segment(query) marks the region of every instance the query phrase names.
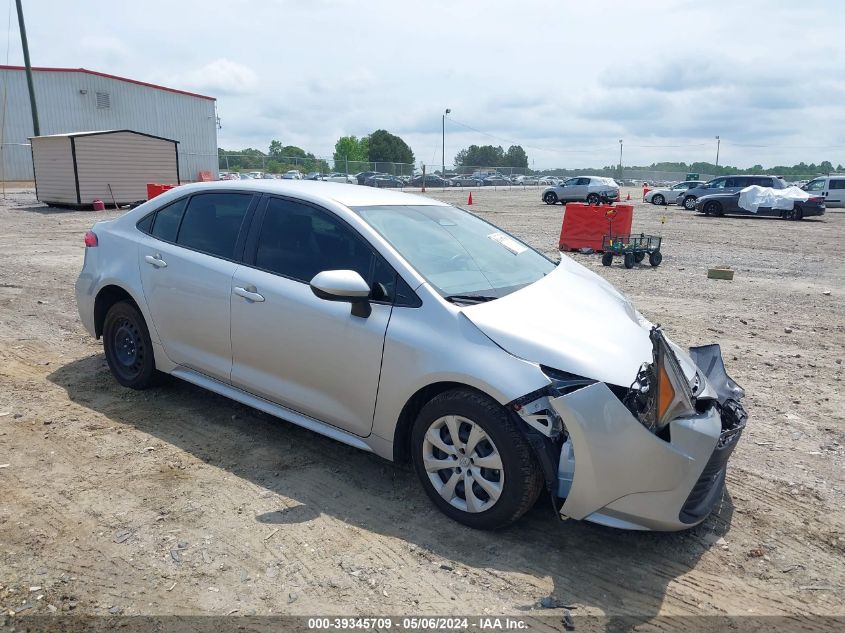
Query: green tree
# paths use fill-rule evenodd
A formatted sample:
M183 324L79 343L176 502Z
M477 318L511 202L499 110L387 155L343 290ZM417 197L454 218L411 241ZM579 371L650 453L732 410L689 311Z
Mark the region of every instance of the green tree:
M506 153L504 158L505 162L503 166L506 166L518 168L528 168L528 158L526 153L522 147L518 145L510 146Z
M494 167L507 166L505 162L505 152L501 146L483 145L485 146L470 145L469 147L461 151L456 155L455 160L456 166L471 167Z
M276 140L271 140L269 147L269 156L275 158L282 156L282 149L283 147L280 141Z
M353 136L343 136L336 141L333 157L335 163L339 165L347 162L365 162L369 160L369 138L365 136L360 138Z
M414 163L414 155L410 147L401 138L386 131L380 129L370 134L368 144L368 158L370 162L380 162L403 163L411 164Z

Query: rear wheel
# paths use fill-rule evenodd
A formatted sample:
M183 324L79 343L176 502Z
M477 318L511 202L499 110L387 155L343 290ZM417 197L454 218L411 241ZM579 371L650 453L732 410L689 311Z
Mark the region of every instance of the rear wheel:
M656 194L652 199L652 203L655 205L663 205L665 204L665 200L664 196L660 194Z
M797 221L802 219L803 215L801 210L797 208L786 210L783 211L783 218L787 220Z
M592 193L587 196L587 203L591 205L598 205L600 200L600 199L599 195L595 193Z
M643 261L645 257L646 253L644 252L638 252L634 254L634 259L636 263L639 263Z
M548 205L552 205L558 203L558 198L556 194L552 191L545 193L543 197L543 201Z
M603 266L611 266L613 259L613 254L611 253L603 253L601 261Z
M152 345L148 330L143 317L135 306L126 300L114 304L106 314L103 330L103 344L107 362L114 377L123 386L140 390L148 388L154 385L158 376L156 371Z
M659 266L662 261L662 254L659 250L653 252L649 254L649 262L651 266L655 267Z
M693 196L687 196L683 201L683 207L688 210L695 210L696 198Z
M626 253L624 257L624 265L626 269L631 269L634 267L635 261L633 253Z
M421 409L412 431L412 450L415 469L427 494L438 508L449 517L468 526L480 529L494 529L504 527L514 522L534 504L542 488L543 479L530 447L510 416L502 406L482 394L467 390L453 390L438 395Z

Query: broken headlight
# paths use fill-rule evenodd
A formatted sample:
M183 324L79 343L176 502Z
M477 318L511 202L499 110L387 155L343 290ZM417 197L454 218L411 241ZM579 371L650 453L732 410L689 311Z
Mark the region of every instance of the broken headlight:
M623 398L623 403L647 429L655 433L660 432L671 420L694 412L694 398L689 384L684 375L677 357L667 342L661 330L658 326L652 328L649 335L653 346L653 363L643 364L630 388Z

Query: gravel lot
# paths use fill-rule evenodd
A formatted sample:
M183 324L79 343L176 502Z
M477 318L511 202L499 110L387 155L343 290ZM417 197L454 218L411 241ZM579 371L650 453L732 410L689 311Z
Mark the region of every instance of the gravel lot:
M721 343L729 372L748 391L749 426L732 459L726 493L719 509L697 528L678 534L627 533L555 518L547 503L539 503L518 525L499 533L479 533L449 521L429 504L409 467L397 466L179 382L144 393L125 390L109 377L100 343L89 338L78 321L72 288L83 258L82 233L105 214L53 210L36 203L33 191L17 190L0 201L0 555L0 605L4 612L108 614L502 614L563 613L538 606L544 596L577 608L574 614L632 615L644 622L659 614L845 614L845 485L843 475L845 393L842 381L845 350L845 266L838 246L845 229L845 213L795 223L759 218L708 218L676 209L636 203L634 231L661 233L665 240L663 265L602 268L597 255L571 255L621 288L650 320L661 323L679 344ZM541 204L539 188L473 191L474 211L555 257L563 207ZM734 281L707 280L707 267L727 263L737 271ZM431 191L427 195L464 204L467 191Z

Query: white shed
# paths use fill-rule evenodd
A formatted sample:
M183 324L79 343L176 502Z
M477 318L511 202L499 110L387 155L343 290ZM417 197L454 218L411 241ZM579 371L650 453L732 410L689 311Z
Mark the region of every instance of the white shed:
M180 184L178 152L178 141L129 130L95 131L32 137L31 142L37 199L44 203L62 206L89 207L97 198L109 206L115 201L119 205L147 199L147 183Z

